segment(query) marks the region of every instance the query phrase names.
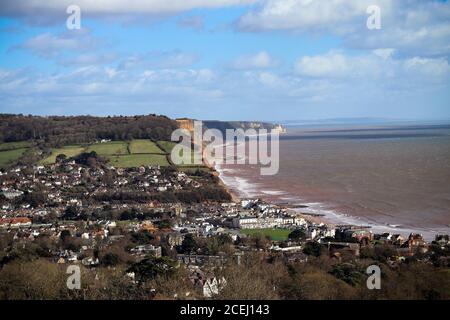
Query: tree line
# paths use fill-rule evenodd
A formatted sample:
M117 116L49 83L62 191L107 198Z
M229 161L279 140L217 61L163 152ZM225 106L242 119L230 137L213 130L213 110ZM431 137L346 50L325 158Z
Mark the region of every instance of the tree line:
M167 117L153 114L149 115L133 116L110 116L106 117L78 116L69 117L65 116L54 116L44 117L28 115L20 115L0 114L0 142L12 142L33 140L48 146L57 147L69 144L76 144L89 143L99 139L124 140L137 139L170 140L171 133L178 127L176 121L172 120Z

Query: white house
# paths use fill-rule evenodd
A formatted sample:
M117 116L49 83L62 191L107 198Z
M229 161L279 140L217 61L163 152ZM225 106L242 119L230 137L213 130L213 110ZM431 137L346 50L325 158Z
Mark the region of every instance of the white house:
M203 287L203 293L204 297L209 298L213 297L215 295L219 294L219 293L226 285L226 281L224 277L218 280L217 279L216 277L212 278L209 278L204 282Z

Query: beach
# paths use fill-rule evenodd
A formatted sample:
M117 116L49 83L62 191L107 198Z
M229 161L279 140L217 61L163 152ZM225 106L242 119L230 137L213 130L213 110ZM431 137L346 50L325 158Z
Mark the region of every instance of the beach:
M289 209L304 214L308 221L312 219L329 224L346 224L370 226L374 233L386 232L405 235L412 233L421 233L427 240L432 240L436 234L450 233L450 148L449 128L417 130L418 129L383 131L370 131L356 134L352 132L301 134L295 131L280 139L280 172L274 176L264 177L259 174L259 167L254 165L216 165L215 168L221 180L235 199L244 198L260 198L271 203L297 207Z

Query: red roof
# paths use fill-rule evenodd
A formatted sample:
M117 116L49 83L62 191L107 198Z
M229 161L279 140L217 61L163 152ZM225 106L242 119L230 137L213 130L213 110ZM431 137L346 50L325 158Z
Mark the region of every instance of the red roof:
M24 217L19 217L17 218L0 218L0 225L11 224L24 224L33 222L31 220L31 219Z

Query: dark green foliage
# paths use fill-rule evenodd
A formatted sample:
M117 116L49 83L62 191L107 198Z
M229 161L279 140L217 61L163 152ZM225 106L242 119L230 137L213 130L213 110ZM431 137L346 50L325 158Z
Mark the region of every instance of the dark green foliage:
M334 266L331 272L332 276L333 275L337 278L353 286L355 286L363 282L363 277L365 276L364 269L360 267L357 265L350 263L341 263L343 264L338 264Z
M108 252L103 256L101 260L101 264L108 267L109 266L116 266L120 261L120 260L117 254L110 252Z
M134 272L136 277L140 281L145 281L153 279L158 276L169 277L175 274L177 270L178 266L177 262L167 257L156 258L154 257L150 257L132 265L128 270L128 272Z
M323 254L325 250L323 246L321 244L314 242L307 242L305 246L303 250L303 251L305 254L314 256L318 257Z
M182 253L191 253L195 252L198 248L198 245L193 235L191 234L187 234L184 239L179 249L179 252Z
M147 231L143 231L139 232L136 232L132 234L131 239L133 242L141 245L151 243L149 242L155 239L155 238L152 234Z
M304 240L306 240L306 234L304 230L300 229L296 229L289 234L288 238L291 240L299 241Z
M0 115L0 141L9 142L33 140L37 140L46 145L54 147L72 144L76 144L89 143L97 139L126 140L139 139L165 140L170 141L171 133L178 127L176 122L164 116L151 115L126 117L121 116L117 117L96 117L88 116L66 117L58 116L50 117L46 117L15 115Z

